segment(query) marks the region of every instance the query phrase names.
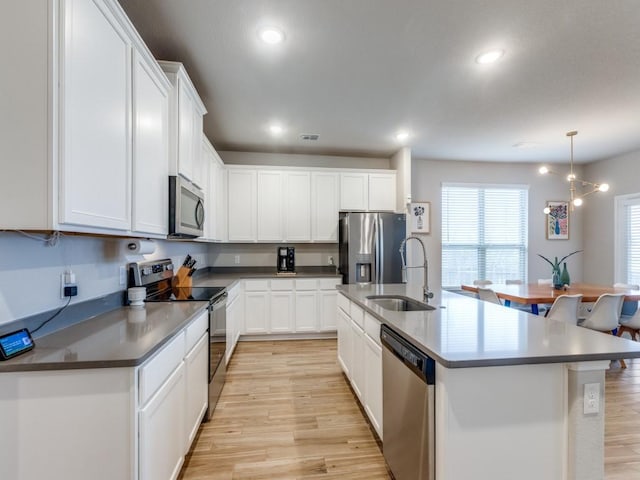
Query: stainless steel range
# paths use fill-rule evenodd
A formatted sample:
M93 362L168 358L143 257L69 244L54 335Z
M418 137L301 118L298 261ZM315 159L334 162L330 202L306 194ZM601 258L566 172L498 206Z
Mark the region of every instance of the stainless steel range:
M226 303L227 295L225 287L207 287L175 286L174 267L170 259L150 261L130 263L128 267L129 273L128 287L146 287L147 291L145 302L203 301L209 302L209 335L210 339L209 348L209 405L205 420L209 420L213 413L225 381L226 371L225 357L226 347Z

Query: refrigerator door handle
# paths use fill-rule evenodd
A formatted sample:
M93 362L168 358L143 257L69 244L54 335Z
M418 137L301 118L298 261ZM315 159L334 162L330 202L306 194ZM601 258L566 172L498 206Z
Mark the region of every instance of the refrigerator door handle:
M376 220L375 263L376 261L376 277L375 284L381 284L384 277L384 265L382 256L384 255L384 229L382 220L380 216L381 215L377 215Z

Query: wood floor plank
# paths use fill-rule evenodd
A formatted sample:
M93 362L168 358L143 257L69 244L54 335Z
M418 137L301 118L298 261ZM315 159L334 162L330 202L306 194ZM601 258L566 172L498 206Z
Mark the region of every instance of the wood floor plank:
M335 339L321 340L242 342L238 345L227 374L227 380L218 405L210 422L201 426L198 436L185 462L180 477L184 480L216 479L226 480L299 479L386 480L390 478L379 444L357 403L338 365Z
M377 441L336 362L336 341L328 340L240 342L229 367L227 381L211 422L203 424L181 471L180 480L260 480L264 479L345 480L386 480L391 479ZM605 430L605 480L640 480L640 359L627 360L627 369L621 369L616 361L606 373Z

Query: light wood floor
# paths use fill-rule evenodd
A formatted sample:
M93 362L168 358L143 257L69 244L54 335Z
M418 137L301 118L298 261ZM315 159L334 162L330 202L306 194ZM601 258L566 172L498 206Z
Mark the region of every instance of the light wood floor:
M390 479L379 446L337 364L335 340L307 340L303 341L240 342L229 367L227 382L211 422L202 426L180 476L182 480L205 479L345 479ZM616 361L606 375L605 431L605 480L627 480L640 479L640 359L627 360L627 369L622 371Z
M227 379L218 405L210 422L203 425L183 468L180 478L185 480L200 479L390 479L379 446L337 364L336 340L323 340L240 342L229 366Z

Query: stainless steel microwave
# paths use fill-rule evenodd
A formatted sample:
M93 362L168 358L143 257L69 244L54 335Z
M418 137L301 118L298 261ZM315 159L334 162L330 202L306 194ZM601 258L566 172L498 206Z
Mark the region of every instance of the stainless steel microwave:
M204 196L201 190L190 182L179 176L169 176L169 238L194 238L202 236L205 216L204 201Z

